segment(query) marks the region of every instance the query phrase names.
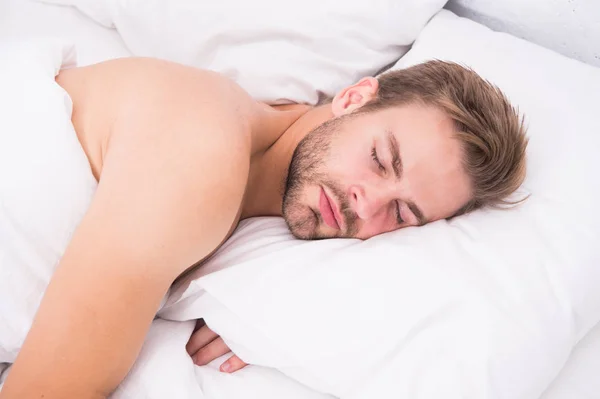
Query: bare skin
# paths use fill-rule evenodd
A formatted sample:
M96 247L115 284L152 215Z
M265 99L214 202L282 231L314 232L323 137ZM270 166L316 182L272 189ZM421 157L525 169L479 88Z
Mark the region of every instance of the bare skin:
M56 80L72 97L74 105L73 123L99 185L91 207L79 226L50 283L31 329L2 391L1 398L104 398L120 383L133 363L160 302L172 282L187 269L210 254L230 234L240 217L252 157L269 146L299 116L296 111L270 117L272 111L257 103L235 85L216 74L154 60L130 59L65 71Z
M330 105L315 108L299 105L275 108L257 102L234 83L217 74L162 61L146 59L125 59L61 72L56 81L69 93L74 103L73 124L99 185L93 200L53 276L30 331L0 395L0 399L23 398L106 398L121 382L135 360L162 298L176 278L211 254L232 233L240 219L260 215L282 215L283 196L282 185L298 144L322 123L351 113L377 94L377 81L369 77L339 93ZM459 145L451 138L453 130L448 118L434 110L417 107L347 120L332 140L332 157L324 155L321 170L329 171L336 190L317 180L307 180L290 200L286 219L293 233L301 237L369 237L383 232L422 224L408 203L418 204L427 222L449 217L469 199L470 185L462 169ZM187 348L197 364L203 364L229 351L225 344L205 326L194 334ZM400 177L392 173L392 156L387 144L390 130L396 137L404 158L404 174ZM235 355L229 372L245 365ZM313 214L310 225L296 223ZM372 157L372 147L377 149L379 158ZM346 209L336 209L344 201Z

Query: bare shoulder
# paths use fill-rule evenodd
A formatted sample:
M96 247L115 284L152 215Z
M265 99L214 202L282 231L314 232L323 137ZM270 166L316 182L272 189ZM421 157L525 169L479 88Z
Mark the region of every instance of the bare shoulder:
M137 228L157 231L153 224L161 223L162 218L172 223L172 234L201 240L204 245L190 244L189 248L194 250L190 265L212 251L230 232L238 217L247 181L252 147L251 133L253 121L261 111L258 103L236 84L220 74L161 60L146 58L125 58L67 71L58 76L57 82L73 97L75 113L72 120L100 185L97 194L100 203L105 204L103 212L117 213L130 208L137 210L144 208L153 213L142 217L138 214ZM150 245L161 238L134 234L139 246ZM117 203L114 196L101 201L105 192L119 192L121 201Z
M260 112L259 104L235 83L221 74L166 61L148 58L124 58L60 72L57 81L70 95L74 103L73 124L82 145L89 159L95 176L99 180L110 144L140 141L137 145L168 142L185 146L201 140L204 148L214 152L221 145L227 143L229 153L235 152L237 157L245 157L251 140L251 130ZM130 154L133 159L137 152Z
M161 245L162 251L178 251L188 262L173 264L175 275L182 272L181 265L192 265L217 247L229 233L237 221L247 181L251 154L251 124L258 104L236 84L220 74L161 60L144 58L125 58L67 71L56 80L71 94L75 105L74 124L100 183L95 202L105 215L121 215L117 227L101 226L102 234L118 235L132 243L132 247L151 254L150 248L170 237L177 237L172 246ZM132 229L129 233L123 226L127 220Z
M251 123L254 101L235 84L219 74L168 62L150 59L127 59L107 66L119 74L119 107L114 113L114 120L104 152L100 186L128 194L118 208L137 212L141 207L147 209L148 215L139 215L136 219L138 227L130 236L139 238L138 247L148 251L151 246L165 239L175 239L172 246L164 245L161 251L178 251L184 262L176 262L181 266L190 266L211 252L223 241L237 221L248 177L251 153ZM112 71L106 70L103 76L110 76ZM114 199L107 199L107 204L114 204ZM176 275L184 270L176 267ZM160 235L155 237L150 231Z
M135 111L153 109L167 115L185 116L194 119L208 117L212 119L226 117L229 122L238 124L247 131L257 109L257 103L242 89L233 81L218 73L161 60L144 58L129 58L115 61L107 66L115 69L118 76L121 94L121 117L139 116ZM106 75L111 75L107 70Z
M248 130L257 112L258 104L242 89L235 83L226 77L218 73L191 67L167 61L149 58L123 58L61 72L57 79L58 83L66 89L73 99L76 106L85 113L88 119L101 117L112 122L124 119L136 119L142 122L160 118L185 118L189 120L201 120L206 117L210 119L220 118L230 126L237 123L236 130Z

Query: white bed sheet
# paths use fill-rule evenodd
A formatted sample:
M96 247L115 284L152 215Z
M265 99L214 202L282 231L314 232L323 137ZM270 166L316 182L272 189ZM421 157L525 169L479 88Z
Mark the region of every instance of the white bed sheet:
M1 0L0 5L0 41L11 40L36 36L52 36L63 37L75 43L78 48L78 65L87 65L109 59L130 56L131 54L115 30L105 28L71 8L44 4L29 0ZM577 345L565 367L546 392L540 399L597 399L600 395L600 378L598 374L600 367L600 324ZM212 377L214 369L206 369L206 378ZM230 386L235 379L224 378L223 382ZM202 368L197 368L196 374L200 380L202 376Z

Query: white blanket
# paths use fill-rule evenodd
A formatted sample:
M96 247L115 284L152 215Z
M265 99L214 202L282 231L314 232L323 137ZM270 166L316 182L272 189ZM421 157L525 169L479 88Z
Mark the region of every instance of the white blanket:
M69 242L72 234L88 207L96 187L96 183L70 120L72 105L69 95L53 80L60 68L72 66L75 60L74 48L57 42L39 40L35 41L9 43L0 47L0 114L0 363L13 362L29 329L42 297L54 270Z

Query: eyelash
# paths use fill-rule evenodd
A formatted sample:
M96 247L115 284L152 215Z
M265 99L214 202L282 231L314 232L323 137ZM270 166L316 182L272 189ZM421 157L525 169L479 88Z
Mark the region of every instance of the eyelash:
M371 152L371 156L373 160L376 164L377 166L380 171L385 172L385 168L381 162L380 161L377 155L376 149L377 148L373 147Z
M399 225L404 223L404 221L401 216L400 207L400 205L398 201L395 201L396 207L396 218L397 222Z

